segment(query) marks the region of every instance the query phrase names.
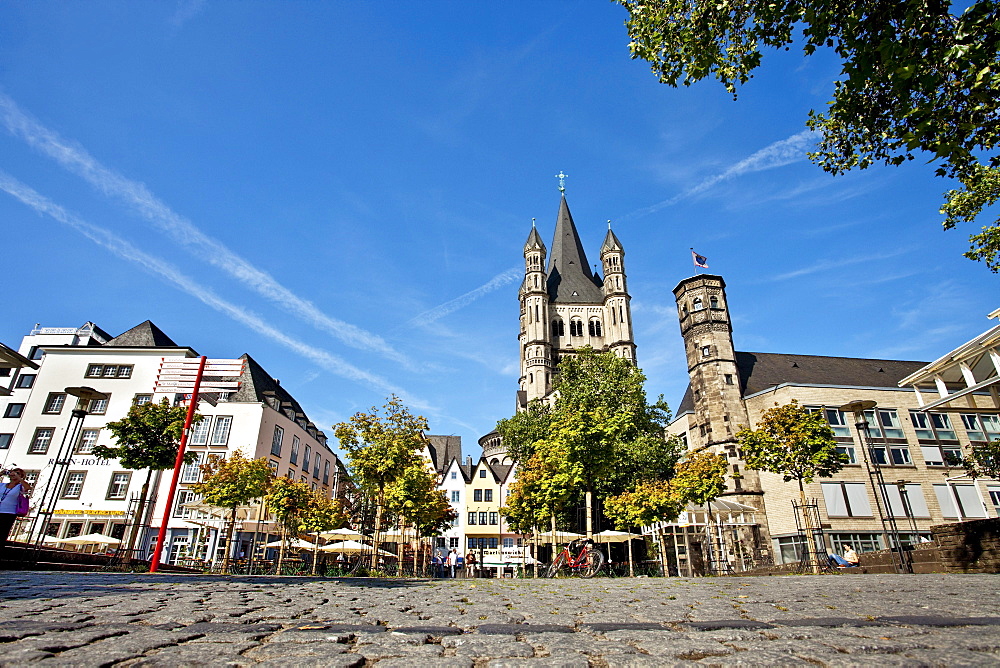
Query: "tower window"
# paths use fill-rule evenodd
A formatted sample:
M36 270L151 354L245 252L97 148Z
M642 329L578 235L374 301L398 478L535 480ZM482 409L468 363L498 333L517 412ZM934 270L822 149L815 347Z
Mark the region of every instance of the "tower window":
M715 309L719 308L719 304L718 297L714 296L710 296L710 308Z
M710 356L711 350L710 346L702 346L701 351L703 357L707 357Z
M725 374L724 379L725 377L725 383L728 385L733 385L734 383L732 374Z
M570 325L570 335L573 337L583 337L583 329L582 322L578 319L572 319Z
M703 301L701 297L696 297L693 301L693 310L696 311L703 310L704 306L703 305Z
M560 337L565 335L564 328L564 324L561 319L557 319L552 321L552 337Z
M539 309L537 303L535 306L535 321L538 321L539 319Z
M598 337L602 336L602 329L600 321L596 319L589 320L589 332L590 336L594 337Z

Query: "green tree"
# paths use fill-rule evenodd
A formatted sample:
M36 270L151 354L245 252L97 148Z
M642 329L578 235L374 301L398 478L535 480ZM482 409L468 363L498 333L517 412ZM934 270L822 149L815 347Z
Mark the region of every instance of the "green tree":
M964 467L967 475L973 479L981 477L996 479L1000 479L1000 439L992 442L972 446L970 455L966 457L960 457L948 462Z
M726 474L728 467L727 461L725 457L717 453L702 450L690 454L682 461L677 464L672 482L679 495L688 502L700 505L706 505L723 493L726 488Z
M248 459L239 451L233 451L228 458L210 454L207 462L201 466L204 473L203 481L190 486L194 492L201 495L204 501L210 505L230 510L230 514L225 541L226 549L222 567L224 572L228 570L232 549L232 544L238 508L264 496L268 491L274 476L266 459Z
M411 526L416 532L416 542L414 549L415 560L414 567L419 570L422 564L416 562L416 555L423 553L419 548L420 539L427 536L437 536L451 526L457 515L448 500L444 491L437 488L437 474L427 466L427 462L421 458L389 486L386 495L386 503L389 510L400 518L400 526Z
M957 14L949 2L898 2L884 0L862 3L834 0L616 0L629 11L628 27L632 57L647 60L662 83L688 85L712 75L735 97L738 86L747 82L761 63L765 49L786 49L798 41L807 55L829 47L843 63L841 78L833 84L833 96L825 113L810 112L808 126L820 134L818 148L810 157L825 170L836 174L877 164L898 165L922 155L937 166L936 175L955 179L960 186L945 194L945 229L974 220L1000 197L1000 157L998 153L1000 100L1000 23L996 0L976 0ZM984 261L993 272L1000 270L1000 218L970 237L969 259Z
M282 530L282 544L279 550L279 555L277 571L281 573L283 568L287 543L290 537L293 541L298 538L302 523L303 517L308 511L314 494L311 488L305 482L298 482L286 477L280 477L273 480L264 499L267 509L277 521Z
M540 400L535 399L528 403L526 410L518 411L510 418L501 419L497 424L497 430L501 435L504 448L508 456L515 462L526 462L534 452L536 442L546 437L551 423L551 409L548 404Z
M399 398L393 395L381 409L374 407L367 413L358 412L348 420L333 426L334 432L347 454L354 482L371 498L375 506L374 544L378 547L382 535L384 516L387 506L386 494L390 486L402 477L408 469L419 462L422 450L427 442L422 432L428 428L424 417L412 415ZM377 566L377 550L372 550L371 569Z
M764 412L756 430L745 427L735 434L741 446L746 466L752 470L765 471L781 475L786 482L794 480L798 485L801 504L805 513L806 500L803 483L811 483L815 477L830 477L842 469L849 460L847 455L838 451L833 432L821 413L808 411L794 401L781 407L777 404ZM809 553L813 552L815 543L810 521L806 521ZM818 571L819 563L813 563L814 570Z
M149 402L145 404L133 404L124 418L107 423L106 427L115 438L116 446L95 445L91 453L98 459L118 459L122 467L132 470L147 470L146 478L141 488L139 501L135 518L126 547L126 554L130 556L135 544L139 529L143 522L152 472L174 468L187 412L187 407L172 407L167 399L163 398L161 402ZM184 462L190 463L197 458L197 454L188 452L185 456ZM192 420L193 425L203 419L201 415L195 414Z
M319 533L345 527L349 521L343 505L339 499L330 499L321 490L311 491L309 504L301 515L300 522L300 530L313 534L313 540L316 545L313 551L312 573L316 575L318 560L318 541Z

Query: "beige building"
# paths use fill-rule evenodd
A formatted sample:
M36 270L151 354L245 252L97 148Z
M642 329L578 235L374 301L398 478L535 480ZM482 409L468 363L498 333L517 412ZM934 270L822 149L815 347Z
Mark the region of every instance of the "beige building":
M798 484L783 481L780 475L747 471L735 434L744 426L755 427L766 409L793 401L824 414L850 463L831 479L818 479L806 486L806 495L815 501L815 525L821 530L826 550L841 553L848 543L860 552L892 547L893 525L904 546L928 535L931 524L999 515L1000 482L965 478L962 469L949 464L948 456L966 452L970 445L1000 438L997 394L999 326L955 352L935 363L735 351L731 315L722 276L704 274L685 279L674 289L691 382L669 430L685 438L690 449L708 447L727 456L733 476L727 496L757 509L755 527L735 529L726 539L729 556L750 544L751 563L797 561L803 546L803 519L797 520ZM860 413L870 432L867 467L865 451L854 414L840 407L861 400L876 404Z

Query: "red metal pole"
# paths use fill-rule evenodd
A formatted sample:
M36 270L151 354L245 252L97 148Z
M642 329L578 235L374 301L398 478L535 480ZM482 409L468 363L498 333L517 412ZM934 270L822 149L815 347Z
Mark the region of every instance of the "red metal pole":
M154 552L151 559L149 572L154 573L158 571L164 542L173 502L180 473L182 468L189 431L197 405L199 392L207 357L202 355L192 393L180 442L171 482L163 512L163 516Z

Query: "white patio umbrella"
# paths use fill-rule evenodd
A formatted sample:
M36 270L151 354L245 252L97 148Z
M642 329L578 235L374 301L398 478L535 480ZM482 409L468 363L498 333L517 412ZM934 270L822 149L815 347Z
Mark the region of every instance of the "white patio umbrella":
M319 551L331 553L342 553L346 554L365 553L370 553L373 548L369 545L364 544L353 540L349 540L331 543L320 548ZM396 557L397 555L382 550L378 550L379 556Z
M586 537L582 534L565 531L556 531L555 533L556 541L560 543L570 542L570 541ZM538 538L540 542L545 543L551 541L552 535L552 531L539 531Z
M345 528L336 529L329 531L319 533L319 537L325 540L351 540L359 538L370 538L370 536L345 527Z
M296 539L293 541L289 541L288 546L294 550L312 550L316 547L314 543L300 539ZM264 545L265 548L280 548L284 543L284 541L278 540Z
M625 542L634 539L640 539L644 537L638 534L634 534L627 532L612 530L606 530L595 534L592 536L599 542L609 543L618 542Z
M97 545L101 544L114 545L119 545L121 541L111 536L98 533L93 533L69 538L60 539L52 542L73 545Z

